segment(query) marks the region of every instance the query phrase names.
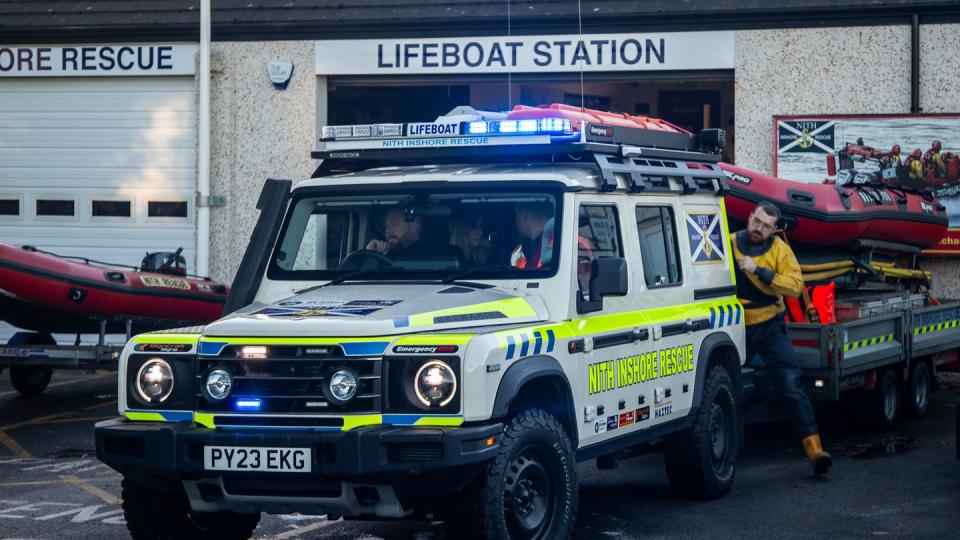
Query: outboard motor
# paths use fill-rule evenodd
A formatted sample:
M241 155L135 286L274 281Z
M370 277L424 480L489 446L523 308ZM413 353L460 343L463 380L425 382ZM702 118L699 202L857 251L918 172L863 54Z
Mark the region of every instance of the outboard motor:
M146 272L152 272L180 276L186 276L186 263L185 259L181 254L183 248L178 248L176 252L147 252L145 256L141 261L140 270Z

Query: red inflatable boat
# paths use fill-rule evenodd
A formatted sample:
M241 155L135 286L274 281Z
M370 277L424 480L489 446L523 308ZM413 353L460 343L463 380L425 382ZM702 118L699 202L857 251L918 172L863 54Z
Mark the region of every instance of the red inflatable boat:
M932 195L893 187L878 186L873 184L861 185L810 184L773 177L724 163L719 163L729 180L730 193L724 198L729 217L745 222L749 214L759 201L768 201L776 205L783 214L787 232L792 242L822 245L843 245L858 239L872 239L924 247L935 246L947 232L948 220L945 208Z
M124 320L133 320L137 331L209 322L221 317L228 290L226 286L208 279L187 277L175 262L182 261L179 253L169 254L166 265L161 264L160 271L138 271L85 260L81 262L39 251L28 246L18 247L0 243L0 319L19 327L42 332L96 332L102 319L110 323L109 331L123 331Z

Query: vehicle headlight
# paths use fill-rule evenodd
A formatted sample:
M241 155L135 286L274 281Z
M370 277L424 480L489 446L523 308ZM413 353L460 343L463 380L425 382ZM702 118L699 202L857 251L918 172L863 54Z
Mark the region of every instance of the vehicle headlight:
M457 383L454 371L448 364L440 360L430 360L422 365L416 373L414 380L414 393L422 405L429 407L443 407L450 403L456 393Z
M171 395L174 384L173 370L168 362L158 357L147 361L141 366L137 375L137 382L136 387L139 395L144 402L152 404L161 403Z
M204 387L208 396L215 401L220 401L226 398L230 393L232 386L232 376L224 369L218 368L213 370L207 375Z
M351 400L356 394L358 383L358 378L355 372L348 369L339 369L332 374L329 379L329 396L335 404L343 404Z

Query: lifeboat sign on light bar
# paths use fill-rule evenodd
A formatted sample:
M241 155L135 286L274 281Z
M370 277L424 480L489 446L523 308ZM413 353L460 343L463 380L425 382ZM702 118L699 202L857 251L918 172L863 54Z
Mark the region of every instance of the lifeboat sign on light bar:
M413 137L420 136L451 136L460 134L460 122L431 122L429 123L413 123L407 124L407 136Z
M440 119L435 122L421 123L330 126L323 127L321 140L327 150L402 148L418 148L472 146L490 146L516 144L547 144L561 140L567 142L581 135L573 130L569 119L549 117L537 119L507 120L478 120L459 122Z

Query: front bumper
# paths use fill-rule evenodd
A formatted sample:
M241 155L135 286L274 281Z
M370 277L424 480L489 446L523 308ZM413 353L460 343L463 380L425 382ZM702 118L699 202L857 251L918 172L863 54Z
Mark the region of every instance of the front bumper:
M399 517L408 514L413 502L457 490L472 478L498 452L503 425L499 423L453 428L371 426L336 432L290 429L208 429L186 422L175 423L134 421L115 419L97 423L95 430L97 458L129 479L160 489L185 489L195 511L321 512L361 516ZM203 449L205 445L267 447L308 447L312 449L312 473L204 471Z

